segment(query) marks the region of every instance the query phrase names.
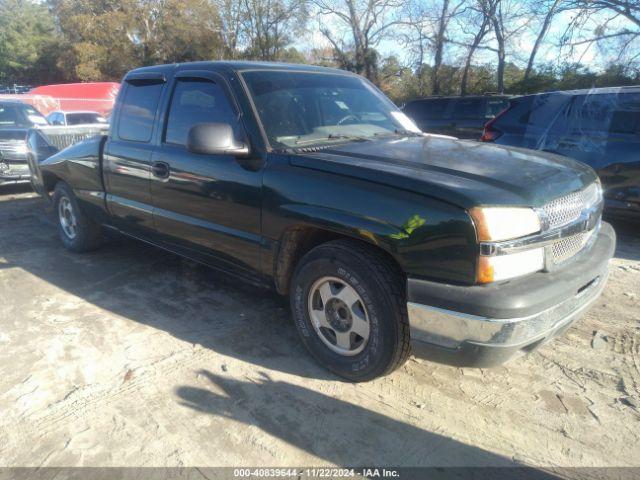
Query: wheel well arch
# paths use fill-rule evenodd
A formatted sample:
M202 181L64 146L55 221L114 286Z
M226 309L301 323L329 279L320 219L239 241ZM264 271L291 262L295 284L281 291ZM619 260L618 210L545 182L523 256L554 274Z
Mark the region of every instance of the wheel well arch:
M42 173L42 178L44 190L47 193L51 193L55 188L56 184L63 180L54 173L46 171Z
M283 295L289 294L290 284L296 267L305 254L320 245L334 240L345 239L350 239L366 248L376 249L383 254L399 271L403 271L395 257L385 249L365 239L319 227L304 225L299 225L287 229L282 235L279 248L274 260L274 281L277 292Z

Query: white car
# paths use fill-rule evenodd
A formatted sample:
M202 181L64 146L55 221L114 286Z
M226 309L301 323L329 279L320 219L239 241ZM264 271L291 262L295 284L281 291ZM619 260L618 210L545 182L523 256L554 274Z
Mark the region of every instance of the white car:
M48 122L52 125L63 126L87 125L98 124L103 125L109 123L104 116L97 112L91 111L55 111L50 113L47 117Z

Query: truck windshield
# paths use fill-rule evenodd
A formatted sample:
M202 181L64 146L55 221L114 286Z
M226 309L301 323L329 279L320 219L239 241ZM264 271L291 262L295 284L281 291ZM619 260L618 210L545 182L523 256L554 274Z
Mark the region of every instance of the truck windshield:
M271 145L277 148L299 148L348 141L363 141L386 135L420 133L419 129L388 99L365 81L355 76L332 74L285 71L249 71L242 74L255 104L261 122Z
M34 126L47 125L48 123L42 115L32 107L27 105L16 103L4 103L0 105L0 128L16 128L28 128Z

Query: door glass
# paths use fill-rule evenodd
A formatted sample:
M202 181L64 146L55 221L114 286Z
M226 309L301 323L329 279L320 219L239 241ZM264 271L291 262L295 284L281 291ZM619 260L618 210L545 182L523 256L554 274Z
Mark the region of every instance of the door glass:
M123 99L118 128L118 135L121 139L142 142L149 142L151 138L152 134L155 115L163 85L162 83L127 83L125 95Z
M635 135L640 134L640 93L620 93L617 97L612 109L611 122L609 126L609 133L621 135Z
M230 124L234 129L237 125L237 116L229 102L223 89L216 83L203 79L180 79L176 84L172 99L166 127L165 142L178 145L186 145L188 134L191 127L197 124L214 122Z
M455 104L454 111L454 119L467 119L484 118L480 113L480 107L483 102L477 99L458 99Z
M426 119L442 119L445 115L449 100L445 99L439 99L437 100L427 100L415 103L415 107L416 113L411 116L419 120Z
M485 114L485 118L490 119L494 118L499 113L507 107L509 103L507 99L491 99L487 101Z

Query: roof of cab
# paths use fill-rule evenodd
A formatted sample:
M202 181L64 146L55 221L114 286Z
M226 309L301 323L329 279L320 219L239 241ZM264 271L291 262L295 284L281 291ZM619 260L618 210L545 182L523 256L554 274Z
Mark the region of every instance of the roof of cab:
M346 75L356 75L347 71L334 68L310 65L272 62L242 61L199 61L194 62L167 64L142 67L132 70L125 75L125 79L129 74L136 74L148 72L153 72L169 74L174 71L178 71L188 69L193 69L210 70L220 72L238 72L250 70L285 70L324 73L330 73Z
M570 96L577 95L597 95L606 94L629 93L640 93L640 85L632 85L630 86L604 87L585 89L563 90L559 90L542 92L526 95L522 95L524 97L551 95L566 95Z

